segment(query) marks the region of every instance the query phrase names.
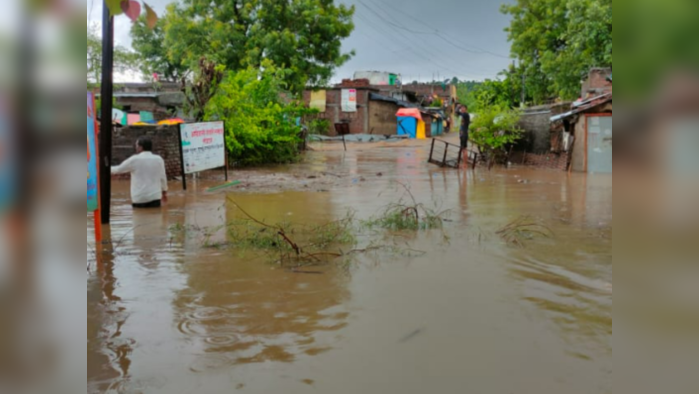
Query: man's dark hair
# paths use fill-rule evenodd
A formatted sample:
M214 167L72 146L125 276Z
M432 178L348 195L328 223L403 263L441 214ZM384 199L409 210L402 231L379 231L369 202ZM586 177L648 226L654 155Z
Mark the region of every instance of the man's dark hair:
M150 152L152 152L153 148L153 144L151 140L146 138L141 138L137 140L137 145L143 149L143 151Z

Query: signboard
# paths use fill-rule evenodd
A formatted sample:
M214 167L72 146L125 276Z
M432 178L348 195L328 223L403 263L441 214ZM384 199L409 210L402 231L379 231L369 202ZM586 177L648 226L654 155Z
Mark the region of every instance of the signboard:
M210 123L180 124L180 132L183 184L186 191L186 182L185 175L220 168L226 168L226 180L228 176L227 171L227 164L225 140L225 126L223 122L208 122Z
M327 94L325 90L321 90L317 91L311 91L310 108L315 109L322 113L326 112Z
M357 112L357 89L342 89L341 102L343 112Z
M184 174L191 174L217 168L226 167L225 150L224 127L223 122L213 122L211 123L181 124L180 131L182 144L183 162Z
M99 209L98 176L98 168L97 164L98 160L95 107L94 97L92 93L87 93L87 212L93 212Z

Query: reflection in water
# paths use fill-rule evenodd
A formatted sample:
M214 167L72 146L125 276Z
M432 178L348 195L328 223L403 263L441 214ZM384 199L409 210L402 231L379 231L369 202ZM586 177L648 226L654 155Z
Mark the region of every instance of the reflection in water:
M330 349L330 343L321 343L317 337L318 333L338 330L344 326L348 314L339 305L347 299L348 293L344 288L343 279L327 275L301 275L278 270L256 258L255 254L249 251L225 250L203 260L186 258L181 269L188 279L186 288L178 292L174 302L176 324L181 335L194 346L201 349L192 370L199 372L219 368L225 365L256 363L268 361L291 362L300 354L317 355ZM302 223L319 222L325 216L317 214L333 212L328 193L311 194L288 193L284 194L251 197L242 195L230 197L225 207L226 221L243 218L232 201L243 207L254 217L272 223L291 220ZM215 239L225 239L225 229L214 235ZM222 224L220 218L217 223L207 223L214 226ZM203 224L199 214L197 225Z
M87 337L88 392L104 392L108 389L112 389L122 381L128 378L131 361L129 357L133 343L122 336L122 328L128 317L128 313L122 305L122 300L117 294L117 280L114 273L115 255L114 247L109 228L104 228L104 238L109 241L104 245L103 250L97 252L97 269L88 282L87 303Z
M328 350L332 344L320 342L315 336L320 332L339 330L346 325L347 312L339 306L349 296L340 283L326 275L297 275L281 271L270 272L270 267L260 262L244 262L220 257L205 264L191 265L185 269L189 279L187 288L179 293L174 301L177 327L182 335L201 349L199 356L205 359L214 354L216 363L197 361L196 370L218 367L225 365L254 363L269 361L291 362L300 354L315 355Z

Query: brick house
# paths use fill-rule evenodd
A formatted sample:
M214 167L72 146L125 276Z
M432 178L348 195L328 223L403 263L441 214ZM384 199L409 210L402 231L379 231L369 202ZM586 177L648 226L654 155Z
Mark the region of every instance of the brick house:
M420 106L419 102L408 102L406 97L416 93L394 86L383 86L371 85L368 79L361 79L353 80L347 79L334 87L325 90L325 111L321 112L319 117L328 120L331 125L331 135L335 135L335 131L332 125L339 123L350 123L350 134L394 135L397 133L397 111L402 108L420 108L428 126L427 135L429 136L434 112ZM355 89L357 93L357 112L343 112L341 100L343 89ZM449 89L443 90L441 86L433 85L414 85L421 87L419 91L429 95L433 92L439 92L438 96L451 101L452 93ZM304 103L310 107L312 99L312 91L308 90L303 95Z

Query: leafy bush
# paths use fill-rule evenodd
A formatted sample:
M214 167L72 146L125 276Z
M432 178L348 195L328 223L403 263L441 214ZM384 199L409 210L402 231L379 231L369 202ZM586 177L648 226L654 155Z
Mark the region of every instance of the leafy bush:
M224 120L226 124L226 143L233 162L243 166L287 163L295 161L299 158L300 127L296 120L312 112L297 101L286 102L283 98L284 88L283 82L285 71L277 69L266 63L261 70L251 68L238 72L229 72L219 85L216 93L207 105L205 119L210 120Z
M481 151L487 158L491 166L493 163L502 161L508 156L508 148L522 138L524 131L517 126L522 113L518 110L504 109L496 104L495 106L485 107L480 110L472 123L470 139Z
M306 120L306 124L310 135L330 135L330 121L327 119L318 118L316 114L315 116L311 116Z

